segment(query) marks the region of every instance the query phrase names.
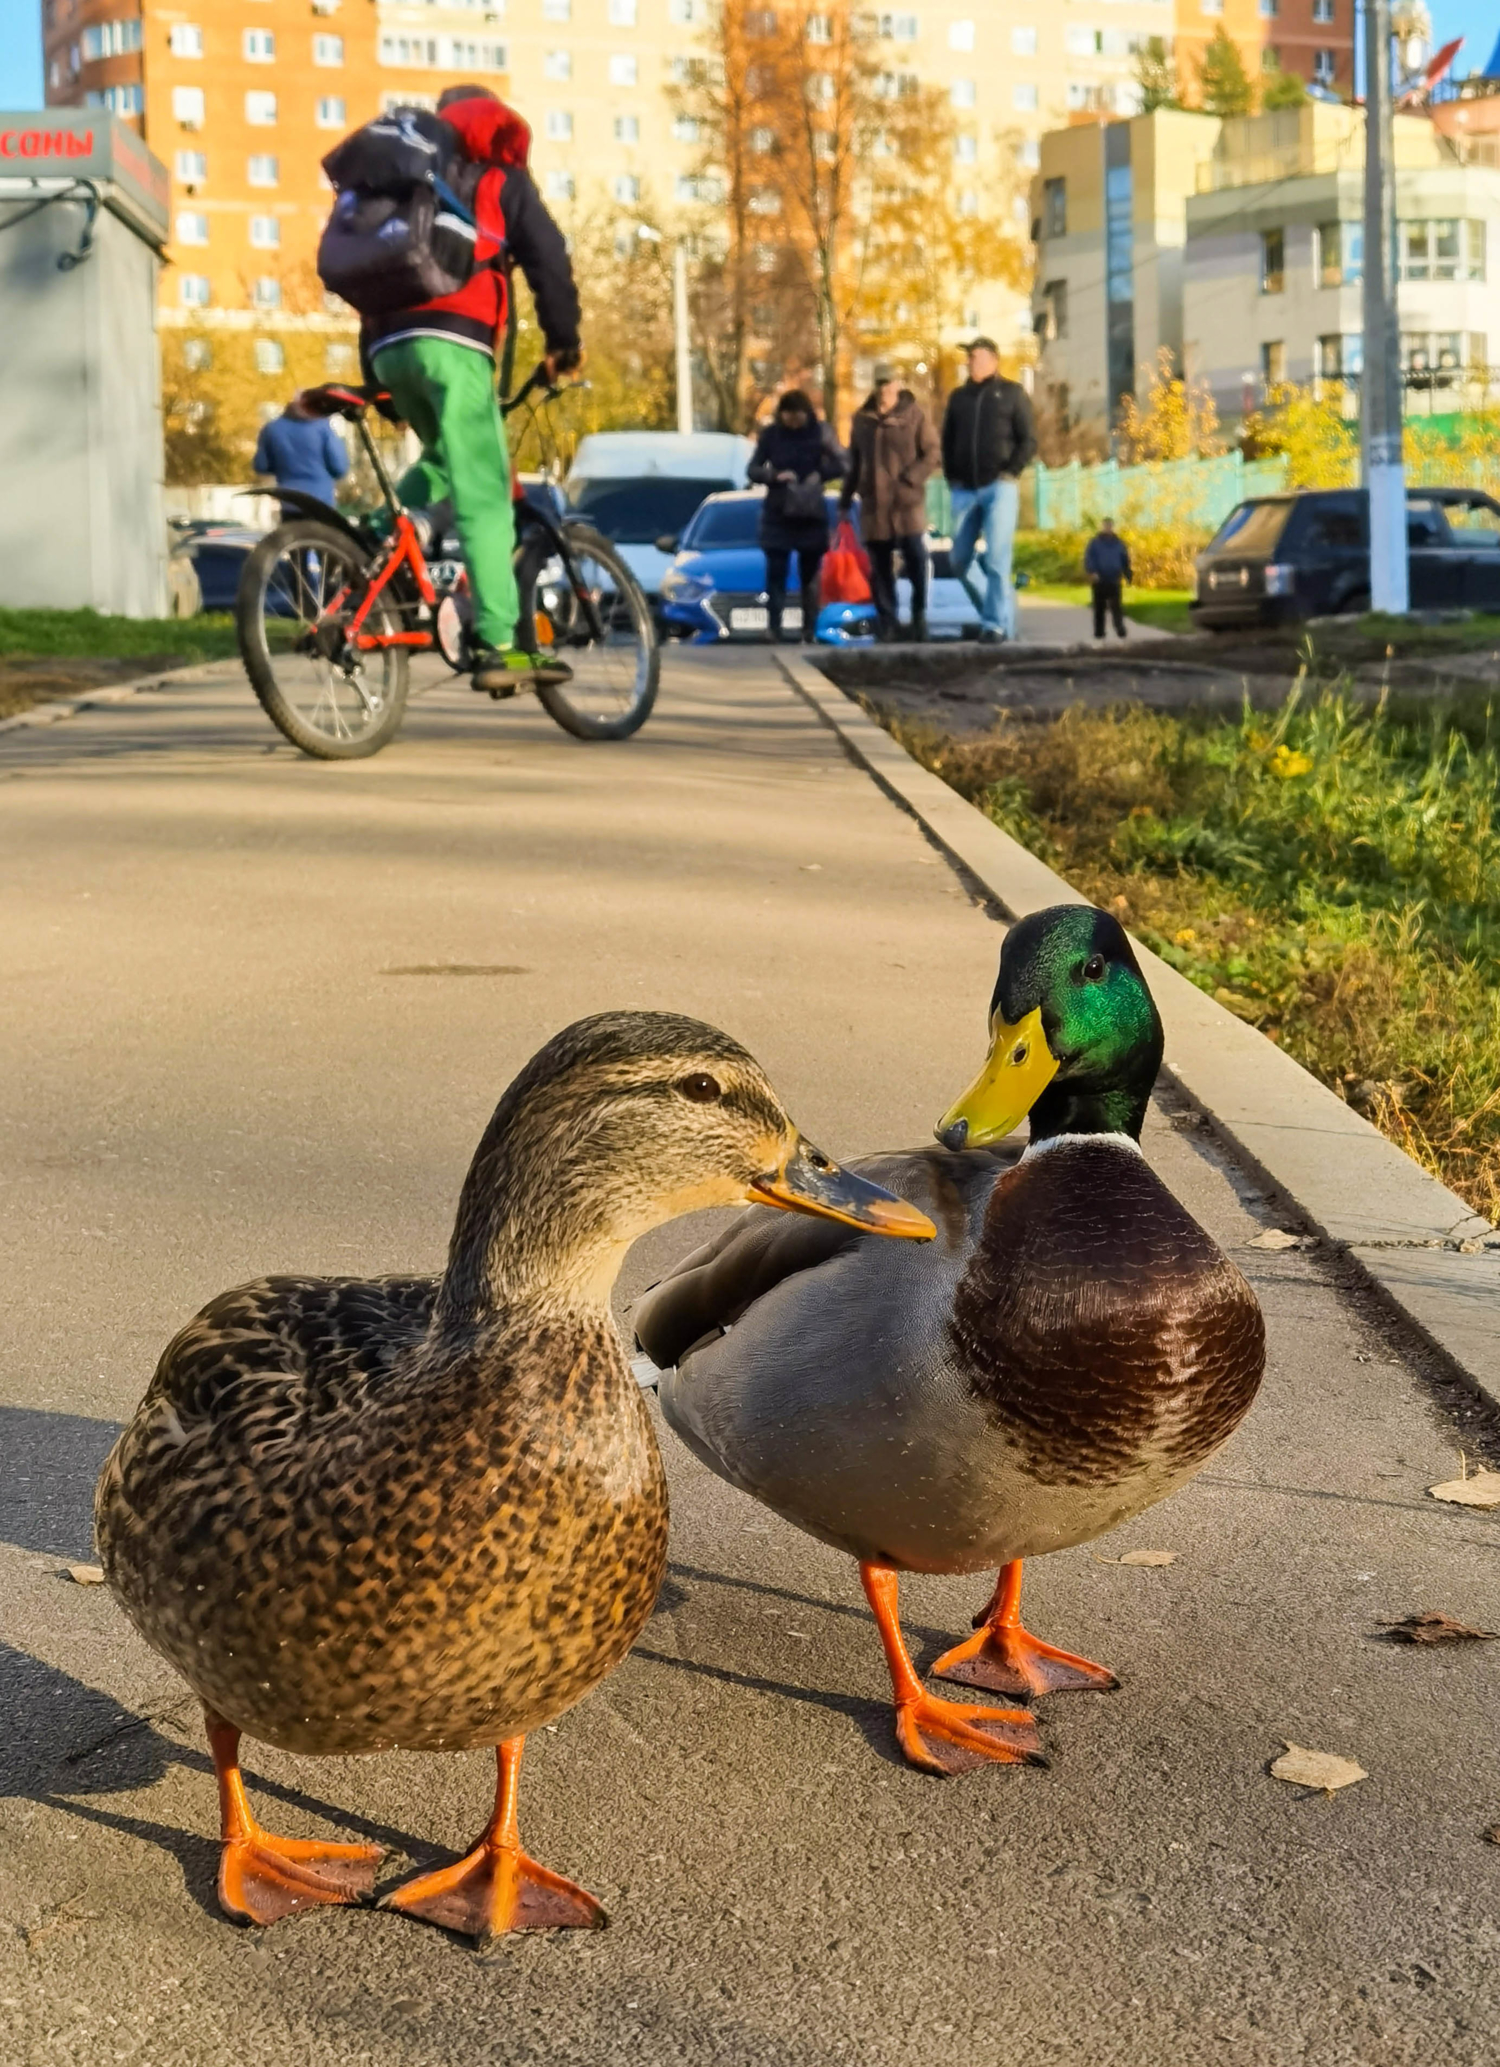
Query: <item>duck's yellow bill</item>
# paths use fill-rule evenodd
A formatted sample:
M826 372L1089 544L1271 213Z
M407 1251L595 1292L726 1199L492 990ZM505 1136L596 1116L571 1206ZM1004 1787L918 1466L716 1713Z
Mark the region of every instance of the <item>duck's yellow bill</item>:
M1046 1042L1040 1006L1015 1025L996 1019L988 1059L978 1078L938 1123L935 1134L946 1147L957 1149L989 1145L1009 1135L1031 1109L1060 1066Z
M929 1240L937 1234L933 1221L903 1199L837 1165L799 1137L777 1170L755 1181L747 1193L752 1201L834 1220L889 1236Z

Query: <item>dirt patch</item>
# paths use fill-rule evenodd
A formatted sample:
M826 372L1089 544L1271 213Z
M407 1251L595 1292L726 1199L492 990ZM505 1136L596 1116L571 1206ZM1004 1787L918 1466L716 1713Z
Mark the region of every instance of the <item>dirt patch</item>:
M14 655L0 656L0 718L16 715L42 702L80 696L94 689L138 679L182 664L182 656L166 653L118 659Z

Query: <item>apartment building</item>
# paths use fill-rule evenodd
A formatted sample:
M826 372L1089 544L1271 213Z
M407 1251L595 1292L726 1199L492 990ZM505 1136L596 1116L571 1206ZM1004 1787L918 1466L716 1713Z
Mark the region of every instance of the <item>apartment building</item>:
M690 120L673 110L669 91L704 48L712 0L474 0L472 5L375 0L144 0L42 0L48 103L102 105L135 122L173 172L173 234L162 293L166 322L348 326L324 307L311 267L328 201L319 162L340 134L396 101L431 103L443 85L466 77L491 85L525 113L535 129L534 171L555 210L615 205L671 226L713 195L699 180L701 148ZM1134 52L1145 37L1173 35L1173 0L928 0L911 8L865 16L894 92L906 76L945 88L958 119L953 175L962 206L987 207L996 191L1025 235L1028 185L1044 133L1072 119L1130 113L1139 105ZM962 320L1010 342L1030 335L1025 299L999 286L980 290Z
M1110 435L1124 395L1140 392L1163 345L1192 380L1207 387L1227 424L1260 405L1269 386L1313 383L1357 414L1362 347L1361 281L1364 130L1363 111L1314 102L1302 108L1231 120L1173 111L1046 136L1033 194L1038 260L1033 313L1041 343L1037 388L1058 418L1102 441ZM1491 355L1500 361L1500 173L1490 152L1444 136L1426 116L1403 115L1395 121L1400 316L1409 413L1445 413L1476 405L1492 393Z
M1179 85L1187 99L1195 98L1202 57L1209 44L1221 30L1237 45L1252 80L1259 71L1282 69L1349 99L1353 96L1355 19L1358 0L1175 0L1174 47Z

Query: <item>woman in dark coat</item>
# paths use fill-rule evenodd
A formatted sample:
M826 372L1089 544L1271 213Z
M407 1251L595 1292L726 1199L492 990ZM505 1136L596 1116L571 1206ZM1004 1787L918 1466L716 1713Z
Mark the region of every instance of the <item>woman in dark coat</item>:
M799 560L803 641L814 637L819 604L819 571L830 542L824 483L842 477L847 458L805 394L794 390L782 394L772 420L762 428L748 471L748 480L768 487L759 522L759 540L765 555L770 639L781 640L788 569L793 552Z

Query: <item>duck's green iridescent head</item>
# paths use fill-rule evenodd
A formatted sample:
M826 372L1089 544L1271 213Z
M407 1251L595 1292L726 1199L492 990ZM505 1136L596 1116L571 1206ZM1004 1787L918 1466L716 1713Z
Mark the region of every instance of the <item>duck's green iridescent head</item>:
M1008 1135L1029 1112L1033 1142L1069 1133L1123 1133L1138 1138L1164 1049L1162 1024L1126 933L1111 913L1087 905L1064 905L1032 914L1013 925L1005 940L991 1006L991 1049L981 1076L937 1125L938 1139L951 1149L988 1145Z

